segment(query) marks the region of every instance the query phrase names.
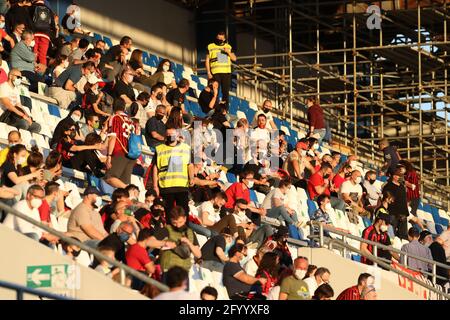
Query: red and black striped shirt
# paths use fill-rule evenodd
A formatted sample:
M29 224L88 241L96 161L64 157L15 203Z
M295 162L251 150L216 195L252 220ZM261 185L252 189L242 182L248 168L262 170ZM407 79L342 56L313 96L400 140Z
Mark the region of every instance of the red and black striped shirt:
M373 224L364 230L362 234L362 238L368 240L375 242L377 242L384 245L390 245L390 240L388 235L386 232L382 233L378 233ZM361 263L371 265L374 263L373 262L364 257L361 257ZM373 245L368 244L367 247L368 251L373 254ZM381 250L378 250L378 256L380 256Z
M407 187L407 200L409 201L420 198L420 192L419 183L420 179L415 170L408 172L405 175L405 180L410 183L416 186L415 191L411 188Z
M359 290L357 286L353 286L344 290L344 291L340 293L336 300L361 300L361 296Z

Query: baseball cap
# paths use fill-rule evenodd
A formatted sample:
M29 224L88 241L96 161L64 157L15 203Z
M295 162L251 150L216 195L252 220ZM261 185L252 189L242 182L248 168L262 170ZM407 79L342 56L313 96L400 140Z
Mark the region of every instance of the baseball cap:
M420 234L419 239L419 241L423 241L428 235L432 235L432 233L431 232L427 230L423 230Z
M387 214L383 213L379 213L376 218L379 219L383 220L387 223L390 223L390 216Z
M307 143L300 141L298 143L297 141L296 148L296 149L301 148L299 149L306 150L308 149L308 147Z
M158 197L154 200L153 205L153 206L158 205L165 207L163 206L165 206L165 202L164 201L161 197Z
M83 196L86 196L91 194L95 194L99 196L101 196L102 195L100 191L97 188L90 186L86 188L83 194Z

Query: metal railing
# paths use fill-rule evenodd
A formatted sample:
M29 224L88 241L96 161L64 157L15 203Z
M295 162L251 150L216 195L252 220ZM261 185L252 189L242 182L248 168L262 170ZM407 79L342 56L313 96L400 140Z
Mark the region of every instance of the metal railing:
M120 270L120 283L125 286L125 274L128 274L140 280L149 285L153 285L163 292L169 291L169 288L165 285L124 264L113 259L103 254L99 251L90 247L85 244L70 237L61 232L49 227L38 221L1 202L0 203L0 210L4 210L4 211L28 222L53 235L59 238L65 242L69 244L77 246L81 249L93 255L100 260L104 260Z
M392 247L368 240L343 232L332 227L326 226L319 222L311 221L311 224L319 227L319 243L320 247L324 247L324 244L327 238L329 245L328 249L333 250L333 243L338 243L343 249L343 255L346 256L346 250L349 250L358 254L373 262L374 266L380 266L406 278L423 287L449 300L450 300L450 294L441 291L425 282L421 281L409 274L396 269L379 257L377 255L378 249L381 249L397 253L401 256L405 256L406 264L402 264L399 260L399 264L408 268L407 263L407 258L409 257L432 265L432 283L436 284L436 278L446 279L437 275L436 272L437 267L440 267L450 271L450 266L428 259L416 255L410 254ZM373 254L368 254L346 243L347 238L360 242L358 243L365 243L373 246ZM324 236L324 229L329 233L339 235L343 238L341 240L335 239L329 239Z
M25 287L23 286L8 282L0 280L0 288L4 288L16 291L16 300L24 300L24 293L29 294L36 296L40 298L46 298L56 300L73 300L73 299L59 295L43 291Z

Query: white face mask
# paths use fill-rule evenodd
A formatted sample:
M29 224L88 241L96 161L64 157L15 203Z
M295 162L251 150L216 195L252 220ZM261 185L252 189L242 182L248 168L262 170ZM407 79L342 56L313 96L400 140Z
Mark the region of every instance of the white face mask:
M307 151L305 150L301 150L301 154L303 157L307 155Z
M0 28L3 29L5 26L5 22L1 22L0 24Z
M320 149L319 148L319 144L314 144L314 147L312 147L316 150Z
M239 217L243 217L246 216L246 212L243 210L239 210L237 213L237 214Z
M207 127L207 128L209 131L213 130L214 127L212 123L209 123Z
M357 177L355 182L357 183L355 184L360 184L361 182L361 177Z
M30 203L32 208L36 209L40 207L42 205L42 201L41 199L33 198Z
M380 231L383 232L383 233L388 231L388 226L384 225L383 224L380 228Z
M295 272L295 277L300 280L304 278L306 274L306 270L304 270L296 269Z
M327 203L325 206L325 210L328 211L332 210L332 208L331 203Z
M167 65L163 65L163 68L162 68L164 72L168 72L170 68L171 67Z
M77 123L78 122L81 120L81 117L74 114L72 114L71 117L72 120Z
M16 164L18 165L26 163L27 158L25 157L19 157L17 160Z
M254 181L248 181L247 186L250 190L254 185Z
M21 79L17 78L15 80L14 78L13 84L16 88L17 87L21 85L22 81Z
M30 42L30 47L34 47L35 45L35 40L32 40L31 44Z
M99 209L102 205L102 198L98 196L97 196L95 204Z

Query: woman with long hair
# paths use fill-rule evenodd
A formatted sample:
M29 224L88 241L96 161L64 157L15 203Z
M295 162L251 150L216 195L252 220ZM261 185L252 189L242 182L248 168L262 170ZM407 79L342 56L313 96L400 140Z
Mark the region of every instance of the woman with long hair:
M143 51L139 49L135 49L132 53L129 62L130 67L136 72L135 81L139 83L148 88L144 91L151 93L151 88L156 84L160 82L164 82L164 74L155 72L155 75L150 75L144 70L143 55Z
M262 294L266 296L268 295L270 290L276 285L279 272L280 265L279 264L280 260L278 254L274 252L266 252L262 258L255 276L257 278L266 278L267 280L265 284L262 289Z
M53 81L54 80L59 77L59 75L67 69L69 65L68 56L63 54L60 54L55 60L52 66L54 67L54 69L52 73L53 77Z
M163 80L162 82L166 84L168 88L173 89L177 87L174 74L172 68L172 64L170 60L168 59L162 59L159 64L155 73L155 77L157 75L161 75L163 76Z
M74 125L75 129L75 140L79 141L83 141L84 137L81 132L79 124L81 119L83 116L83 110L79 107L74 107L69 113L66 118L62 119L57 125L54 131L53 136L50 141L50 148L54 149L63 136L63 127L68 123Z

